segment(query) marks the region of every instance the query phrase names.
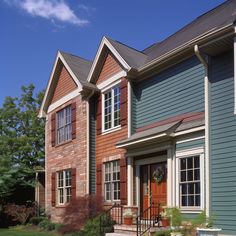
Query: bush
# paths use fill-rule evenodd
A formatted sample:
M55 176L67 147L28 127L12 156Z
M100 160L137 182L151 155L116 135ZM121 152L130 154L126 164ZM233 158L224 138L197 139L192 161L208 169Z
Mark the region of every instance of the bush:
M170 232L171 234L172 230L162 230L157 232L156 232L155 236L170 236Z
M29 220L29 224L30 223L34 225L39 225L40 222L48 218L41 216L38 217L33 217Z
M39 227L44 230L51 231L56 229L56 223L53 223L48 220L50 219L45 218L47 219L45 219L38 224Z
M13 219L11 220L18 222L22 224L26 224L29 220L31 217L35 215L35 208L34 204L22 205L17 205L13 203L14 204L7 204L4 208L4 213L10 217Z
M104 211L103 204L103 198L98 196L87 195L89 196L79 197L75 199L74 199L66 206L62 216L64 227L61 227L60 232L61 233L66 233L78 231L80 232L83 227L88 220L93 218L97 216Z

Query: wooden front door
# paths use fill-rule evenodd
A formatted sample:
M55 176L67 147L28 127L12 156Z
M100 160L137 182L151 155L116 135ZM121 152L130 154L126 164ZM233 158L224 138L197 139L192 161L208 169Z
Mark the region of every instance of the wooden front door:
M141 166L140 186L141 196L141 207L141 211L143 211L148 208L152 203L152 205L156 205L160 202L162 206L167 204L167 162L160 162L162 163L158 163ZM153 174L158 172L158 170L164 171L164 175L160 183L157 183L154 178L155 174Z

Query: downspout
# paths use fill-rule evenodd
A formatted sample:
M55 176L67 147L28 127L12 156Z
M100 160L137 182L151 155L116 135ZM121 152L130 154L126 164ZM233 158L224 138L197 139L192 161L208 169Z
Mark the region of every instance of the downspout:
M234 114L236 114L236 25L234 28Z
M205 166L206 170L205 183L205 208L207 216L211 215L210 214L210 121L209 117L210 113L210 109L209 105L210 99L210 88L208 74L208 63L199 50L199 49L198 45L194 45L194 50L195 54L200 61L203 65L205 69L204 86L205 107Z
M92 96L93 96L95 91L93 89L91 93L87 98L86 106L87 110L86 108L87 123L86 125L87 131L87 162L86 160L87 166L86 164L87 169L86 174L87 174L86 191L87 194L90 194L90 126L89 128L90 122L90 110L89 101Z

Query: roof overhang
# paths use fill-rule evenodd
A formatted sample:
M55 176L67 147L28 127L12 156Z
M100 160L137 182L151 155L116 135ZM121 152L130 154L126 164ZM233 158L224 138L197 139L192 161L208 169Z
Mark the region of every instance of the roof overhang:
M52 72L51 73L49 81L47 85L47 86L43 100L38 116L40 118L42 118L46 116L47 110L50 104L49 104L53 95L54 90L56 85L58 74L63 65L65 67L78 87L76 91L78 95L83 89L83 86L70 68L60 52L58 51L53 68Z
M196 44L201 48L205 46L207 43L208 47L210 43L216 42L217 39L223 39L230 36L234 34L234 27L233 23L231 23L227 25L216 29L214 28L211 30L202 34L195 38L191 40L156 58L140 67L137 72L139 76L143 76L153 70L155 70L155 72L158 67L158 70L162 70L162 67L166 68L169 61L174 61L175 65L176 63L176 59L177 57L180 61L181 59L183 54L189 56L190 54L194 55L194 51L193 49ZM169 65L170 66L173 64Z
M94 82L94 79L96 75L100 72L100 68L102 65L104 61L104 58L106 54L107 49L111 51L111 52L116 58L122 66L126 72L130 71L131 69L131 67L124 59L119 53L112 45L106 37L105 36L103 37L97 52L91 68L88 77L88 82Z

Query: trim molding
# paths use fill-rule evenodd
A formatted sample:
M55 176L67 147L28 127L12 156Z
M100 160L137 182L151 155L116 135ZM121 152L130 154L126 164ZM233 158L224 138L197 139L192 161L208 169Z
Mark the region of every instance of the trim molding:
M65 103L72 99L76 97L80 94L80 90L78 89L77 89L72 92L68 94L62 98L57 101L53 103L48 107L48 111L47 111L48 113L54 110Z
M104 47L105 46L107 46L110 51L111 51L121 64L128 72L131 68L128 64L121 56L117 51L111 44L108 39L104 36L101 42L96 55L94 60L90 71L88 77L88 81L91 82L95 69L99 60L101 54Z
M122 70L122 71L119 72L113 75L99 84L97 86L99 90L100 88L101 92L102 92L114 86L115 86L116 82L119 83L121 78L124 77L128 76L127 75L127 73L126 72ZM116 81L119 80L119 82Z

